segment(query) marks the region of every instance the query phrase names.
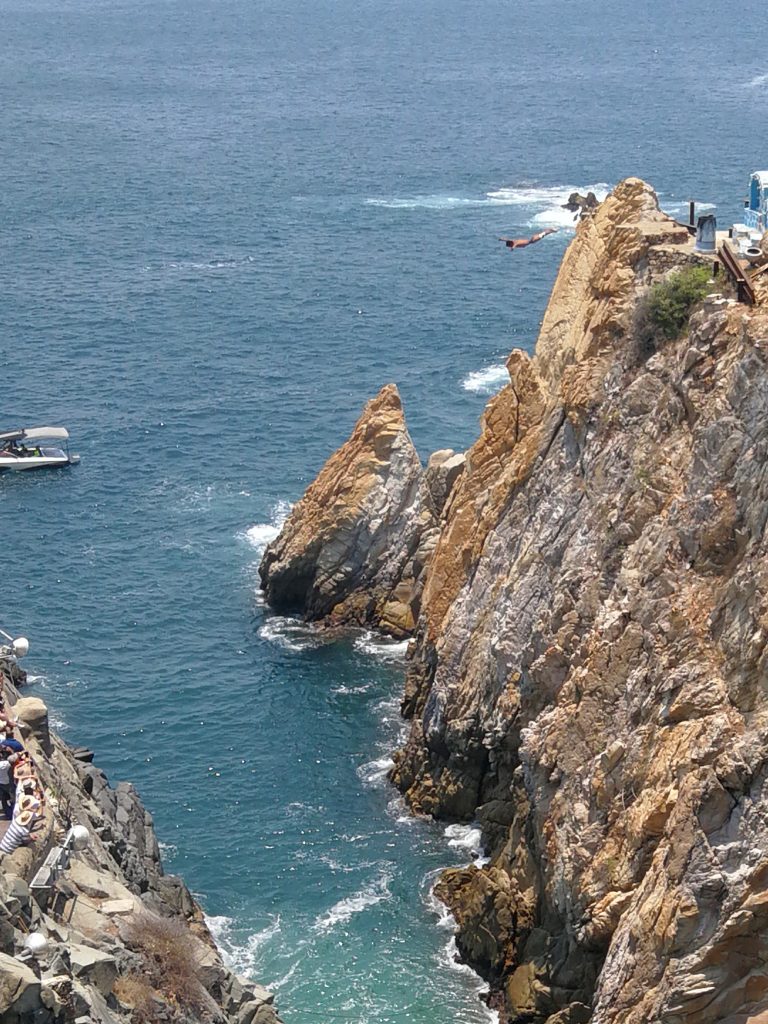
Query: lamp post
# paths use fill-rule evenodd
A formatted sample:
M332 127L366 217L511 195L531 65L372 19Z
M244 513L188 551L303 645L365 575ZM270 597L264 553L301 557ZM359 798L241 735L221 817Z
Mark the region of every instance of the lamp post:
M0 635L9 643L0 645L0 659L7 660L15 660L25 657L29 650L29 641L25 636L14 638L0 628Z
M23 952L19 955L19 959L28 959L31 957L37 957L45 953L49 946L49 942L46 936L39 931L34 931L27 934L23 943Z
M49 852L40 868L30 883L30 890L43 910L46 906L49 892L64 870L68 869L72 853L85 850L90 845L90 832L84 825L76 824L70 827L62 844L53 847Z

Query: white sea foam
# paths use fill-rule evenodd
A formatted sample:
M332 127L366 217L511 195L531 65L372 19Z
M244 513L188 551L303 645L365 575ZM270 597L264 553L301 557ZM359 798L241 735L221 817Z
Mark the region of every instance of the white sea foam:
M457 946L455 936L452 936L445 945L438 956L440 963L452 971L463 976L473 983L478 998L482 1005L490 1024L500 1024L500 1016L498 1012L488 1007L482 997L487 995L488 991L485 984L470 966L461 960Z
M601 201L608 193L611 187L604 182L585 186L545 186L526 184L501 188L481 195L455 195L448 193L421 194L412 196L370 197L365 200L366 205L395 210L427 210L440 211L459 210L492 205L499 206L516 206L535 210L539 207L543 208L534 219L534 223L546 223L536 218L551 210L553 218L558 209L572 219L569 223L565 216L557 223L572 227L573 214L560 209L572 192L577 191L583 194L592 190Z
M418 819L409 810L402 796L398 794L388 801L386 809L387 815L391 818L398 824L410 827L416 824Z
M270 520L266 523L258 523L241 532L238 536L246 541L260 555L269 543L277 537L293 506L288 502L281 500L276 503L271 510Z
M467 825L455 824L447 826L444 832L448 845L455 849L468 852L475 859L475 863L479 866L487 862L484 853L481 828L475 823Z
M749 81L743 84L748 88L759 88L768 84L768 74L757 74Z
M237 942L234 935L235 923L232 918L224 915L206 916L205 920L224 961L232 970L250 977L255 971L260 950L281 932L280 916L276 915L265 928L252 934L242 943Z
M314 923L315 931L323 933L328 932L350 920L354 915L363 911L368 908L391 898L389 887L393 877L391 869L387 868L368 884L355 893L339 901L324 914L319 916Z
M396 210L412 210L416 209L437 210L449 210L487 205L489 199L476 197L460 197L442 194L433 194L431 195L419 195L411 197L375 198L369 198L365 200L366 205Z
M398 641L367 631L354 640L354 648L360 652L388 660L397 660L405 657L409 645L409 640Z
M435 915L438 919L437 923L439 928L453 931L456 926L456 922L449 908L435 895L435 886L444 869L438 868L427 873L421 882L422 897L427 910Z
M172 261L165 264L167 269L181 271L213 271L231 269L251 264L256 262L256 257L249 255L244 256L212 258L208 260L188 260ZM144 269L150 270L154 268L148 266Z
M300 964L300 960L296 960L292 965L285 975L276 981L270 984L270 991L274 993L278 992L288 981L290 981Z
M317 630L300 620L282 616L270 616L257 632L261 638L281 648L292 651L302 651L320 647L324 641Z
M505 385L509 383L510 378L506 366L502 364L488 365L481 370L472 372L461 382L463 390L479 394L488 395L496 393Z
M394 765L394 762L390 756L384 756L366 763L357 768L357 773L362 782L366 785L373 786L384 784L388 773Z
M685 214L685 221L688 222L689 201L668 201L660 197L660 205L663 211L670 216L675 217L679 217ZM696 201L696 212L699 213L717 209L715 204Z
M605 182L582 186L532 186L528 185L501 189L487 194L489 199L496 204L517 206L533 212L528 222L533 226L542 227L575 228L576 222L574 213L563 208L572 192L586 193L592 191L600 202L605 199L611 187Z
M369 691L371 685L370 683L364 685L349 687L343 684L332 689L331 693L338 695L359 695Z

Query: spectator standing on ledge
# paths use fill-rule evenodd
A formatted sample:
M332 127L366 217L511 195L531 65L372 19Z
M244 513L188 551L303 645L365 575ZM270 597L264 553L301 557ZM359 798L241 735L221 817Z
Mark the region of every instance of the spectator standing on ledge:
M11 820L12 816L15 797L15 788L12 775L12 767L8 757L9 751L6 747L6 750L0 750L0 801L4 815L7 820Z

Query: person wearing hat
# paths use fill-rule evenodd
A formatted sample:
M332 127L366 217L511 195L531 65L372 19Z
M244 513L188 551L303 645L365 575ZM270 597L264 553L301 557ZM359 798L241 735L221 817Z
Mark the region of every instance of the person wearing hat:
M14 780L18 782L21 778L34 777L35 773L34 766L29 755L25 752L19 753L15 752L8 754L7 759L10 763L12 767ZM2 747L0 747L0 752L2 752Z
M8 854L13 852L19 847L27 844L33 840L31 832L37 819L33 811L25 810L14 816L4 836L0 841L0 854Z

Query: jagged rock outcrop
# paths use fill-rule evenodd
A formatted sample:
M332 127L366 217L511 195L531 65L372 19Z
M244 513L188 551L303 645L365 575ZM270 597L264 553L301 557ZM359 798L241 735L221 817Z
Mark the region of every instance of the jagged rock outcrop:
M575 214L580 217L585 217L595 208L600 204L594 192L590 190L584 196L577 191L570 193L567 202L563 204L563 208Z
M488 403L478 438L441 512L437 538L422 585L402 707L412 721L406 747L397 754L393 778L417 812L481 822L491 862L446 873L437 890L457 916L459 950L489 981L503 1020L530 1024L755 1024L768 1019L767 913L768 903L768 654L768 307L748 309L715 292L694 312L685 335L650 352L638 343L645 289L671 270L699 261L686 231L662 213L649 186L629 178L580 225L559 272L533 357L514 351L508 362L511 383Z
M267 547L259 569L266 600L278 611L300 614L309 621L323 620L328 624L374 625L396 636L405 636L413 629L418 614L423 574L435 544L443 505L463 464L463 457L448 450L434 454L424 471L405 425L399 394L395 385L388 385L367 405L347 442L331 457L288 518L278 537Z
M21 698L8 682L5 693L16 699L13 709L47 798L46 814L32 844L0 857L0 1020L5 1024L152 1024L279 1024L270 992L232 973L223 963L205 923L204 915L181 878L164 873L153 823L133 786L124 782L112 789L103 773L89 762L91 753L79 758L49 729L46 705L38 698ZM48 852L61 843L70 825L85 825L90 840L87 849L72 854L67 867L42 890L31 885ZM37 930L49 940L46 950L33 956L23 949L26 935Z

